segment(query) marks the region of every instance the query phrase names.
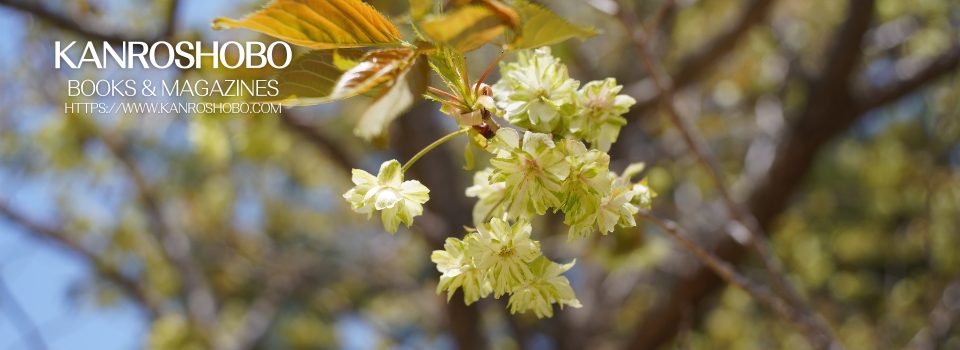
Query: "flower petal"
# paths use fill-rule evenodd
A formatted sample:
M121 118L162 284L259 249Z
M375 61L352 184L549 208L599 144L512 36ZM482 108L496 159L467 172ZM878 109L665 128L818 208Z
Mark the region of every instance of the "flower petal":
M396 160L391 160L382 164L377 178L377 182L382 185L396 187L400 185L403 180L403 175L400 163Z

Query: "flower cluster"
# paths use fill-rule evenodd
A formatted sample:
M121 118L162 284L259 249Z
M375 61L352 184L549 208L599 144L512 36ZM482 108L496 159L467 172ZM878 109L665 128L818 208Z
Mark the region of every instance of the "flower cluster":
M569 77L566 66L551 54L549 48L542 48L535 51L521 53L517 62L506 63L501 66L502 79L493 86L494 95L505 119L515 125L533 131L580 139L588 142L596 149L606 152L616 140L622 126L627 122L623 116L636 101L631 97L619 94L622 88L613 78L590 82L580 87L580 82Z
M496 157L489 161L494 170L491 174L491 182L504 182L506 212L510 218L526 217L544 214L548 208L560 206L561 202L561 184L569 176L570 166L563 152L557 147L550 135L537 133L526 132L521 139L514 129L500 129L490 146L495 148Z
M562 265L550 261L542 255L539 242L531 239L532 226L526 220L518 220L513 224L495 217L487 224L479 225L475 231L469 233L462 239L448 238L443 250L434 251L431 258L442 274L437 289L438 293L446 291L449 299L457 289L463 289L465 303L470 304L492 293L496 299L506 294L510 295L508 304L512 313L521 313L531 310L540 318L553 316L553 304L581 307L568 280L559 274L572 268L573 263Z
M474 210L474 222L479 224L497 216L509 219L524 219L543 214L549 209L564 213L564 221L569 227L568 239L587 236L596 231L606 234L613 231L617 226L625 227L637 226L633 216L642 208L649 208L654 194L644 182L632 183L630 179L642 170L642 164L631 165L621 176L609 170L609 155L596 149L588 149L580 140L564 139L554 141L551 135L526 131L521 139L516 130L504 128L498 131L490 146L495 155L490 161L491 167L478 172L474 179L476 183L465 192L469 196L479 198Z
M472 90L479 93L475 103L460 103L456 96L435 92L434 100L442 103L446 112L454 116L462 128L459 134L475 131L474 140L491 154L490 165L474 174L474 184L466 189L466 196L478 198L473 210L474 225L462 239L448 237L443 250L434 251L431 257L441 275L436 292L446 292L449 299L458 289L462 290L465 303L470 304L491 294L496 298L509 295L508 307L513 314L531 311L539 318L553 316L553 305L581 307L568 280L561 274L573 268L574 262L559 264L544 257L538 241L531 237L531 220L552 210L563 214L565 224L569 226L568 240L590 236L594 231L606 235L617 227L636 227L635 216L641 208L648 208L656 194L642 181L637 183L630 180L641 172L642 164L631 165L621 175L610 171L610 157L607 153L626 121L623 116L636 101L620 93L622 89L614 79L589 82L581 87L579 82L570 78L566 67L546 49L521 52L517 62L501 64L502 79L491 88L480 83ZM393 233L402 222L409 226L414 216L421 215L429 191L417 181L404 181L399 163L394 160L383 164L377 177L360 170L353 170L355 187L344 195L357 212L370 214L381 210L384 227ZM524 131L497 125L492 115L500 116Z
M513 313L532 310L538 318L553 316L553 304L580 307L569 282L562 274L573 267L573 262L562 265L551 261L540 253L538 242L530 238L528 220L551 210L564 213L564 223L569 226L568 240L584 237L598 231L605 235L618 227L636 227L635 216L641 208L649 208L655 194L644 182L634 183L630 180L641 172L642 164L631 165L620 175L609 170L610 158L607 152L626 122L623 116L636 101L619 93L622 88L612 79L591 82L578 89L580 83L570 78L564 65L546 49L521 53L518 61L501 65L502 79L492 87L497 106L490 109L514 125L527 129L521 133L511 128L501 128L486 147L493 156L488 167L475 173L473 186L466 189L466 196L478 198L472 214L477 229L462 240L450 238L444 250L434 252L433 259L442 275L438 290L450 294L462 287L467 304L493 293L496 298L506 293L511 295L508 306ZM509 220L517 223L509 227Z

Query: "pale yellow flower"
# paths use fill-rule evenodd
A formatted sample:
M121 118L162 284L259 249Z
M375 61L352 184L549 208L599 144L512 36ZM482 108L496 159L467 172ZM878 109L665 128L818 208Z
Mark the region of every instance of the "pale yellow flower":
M582 307L578 299L577 299L568 279L560 274L574 267L575 261L568 264L558 264L542 257L531 263L529 268L534 277L517 289L510 298L508 303L511 313L523 313L531 309L538 318L553 317L553 304L558 304L561 308L566 305L576 308Z
M476 267L487 272L495 297L499 298L503 294L511 292L516 286L520 285L532 277L531 273L527 265L541 255L539 242L535 241L530 238L532 227L527 221L518 221L514 226L499 218L494 218L488 224L477 226L477 232L469 235L465 240L469 254L474 260Z
M402 221L408 228L412 223L413 218L422 214L423 210L423 205L429 198L429 189L416 180L403 181L403 175L399 161L391 160L382 164L379 172L376 177L365 171L358 169L352 169L352 181L356 186L342 196L351 203L354 211L358 213L372 215L373 211L380 211L384 228L391 233L395 232Z

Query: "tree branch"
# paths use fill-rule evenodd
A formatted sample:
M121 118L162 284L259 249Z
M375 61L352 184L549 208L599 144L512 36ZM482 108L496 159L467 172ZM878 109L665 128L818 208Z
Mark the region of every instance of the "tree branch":
M904 97L935 80L948 74L960 67L960 45L955 45L934 59L925 67L921 69L914 74L895 83L885 86L865 91L858 96L856 106L857 113L865 113Z
M104 261L97 254L73 239L65 232L39 224L16 212L0 202L0 216L21 227L31 234L43 239L48 239L90 263L98 274L118 287L146 311L150 319L154 319L159 315L160 307L139 283L123 274L110 264Z
M254 349L263 340L277 316L281 306L291 294L295 292L305 281L301 278L301 274L304 269L308 268L307 264L302 264L296 261L291 262L286 261L277 265L277 269L287 271L269 271L270 275L266 277L266 285L263 289L262 293L251 302L244 315L240 326L236 331L225 334L219 339L216 349L223 350L235 350ZM283 258L278 256L277 260Z
M790 195L800 182L812 163L816 154L822 146L848 128L861 115L855 107L850 89L850 81L853 70L862 53L863 35L868 29L873 12L874 0L851 0L846 21L835 35L833 47L824 61L825 67L821 72L818 78L808 89L808 99L802 112L791 126L778 148L778 152L765 179L754 190L749 202L749 207L763 227L784 209ZM858 59L842 58L853 55Z
M654 31L660 27L662 22L666 18L668 13L675 7L675 0L663 0L662 2L654 14L645 27L645 30L649 33Z
M820 348L827 348L835 342L829 330L800 298L795 288L786 279L779 262L774 256L762 230L754 217L739 203L735 201L711 152L702 138L693 126L681 116L674 105L672 85L668 78L661 73L662 69L652 56L647 45L648 32L636 24L637 20L625 11L619 10L618 17L632 38L644 66L653 82L665 111L672 123L679 131L687 147L695 156L697 160L706 170L718 190L730 216L743 225L750 234L750 242L760 257L771 278L782 294L793 314L801 315L798 325L808 328L812 332L805 332L812 344Z
M753 27L763 22L772 7L774 0L751 0L744 8L733 25L726 29L703 45L701 49L682 58L674 75L672 84L674 90L679 90L697 81L722 61L723 57L730 53ZM634 116L641 116L650 108L654 107L661 96L653 96L649 99L640 101L632 109L630 114Z
M734 49L747 32L765 19L774 2L773 0L752 0L741 13L735 24L704 45L702 49L681 60L680 67L675 76L674 80L675 88L678 89L698 80L715 65L722 61L721 58Z
M288 111L283 111L279 117L283 127L310 143L323 153L340 168L349 174L351 170L360 167L340 144L328 137L318 130L298 118Z
M929 325L918 332L906 347L907 349L922 350L929 350L940 349L942 345L950 336L950 332L954 325L960 318L960 280L955 280L949 283L942 293L941 298L929 315L930 320Z
M83 24L67 16L60 14L45 7L37 2L26 2L15 0L0 0L0 6L6 7L26 13L31 15L62 30L68 31L90 39L116 44L126 41L143 41L148 43L152 43L163 39L172 36L175 26L175 14L179 6L179 0L171 0L169 11L171 11L165 26L158 35L150 37L129 35L125 33L121 33L105 32L89 28L86 24Z
M108 135L99 134L100 138L110 151L126 169L139 193L139 199L147 214L151 231L160 243L161 251L169 262L175 267L182 277L183 294L190 320L206 331L212 330L217 321L216 308L216 302L208 284L193 255L191 240L187 235L171 226L167 221L161 208L161 201L137 165L135 159L130 152L128 146Z
M757 219L761 228L767 228L782 211L812 165L817 155L824 145L847 129L863 115L855 106L848 90L832 96L822 93L829 90L817 89L824 84L810 87L811 92L805 110L788 129L783 140L778 146L774 160L766 175L753 190L747 202L750 210ZM723 284L712 272L706 269L701 269L678 281L666 301L648 315L641 326L637 344L642 348L654 348L670 340L677 329L674 325L679 317L680 310L686 305L697 305ZM843 26L836 36L835 42L846 42L833 45L833 51L842 50L857 56L861 55L860 43L862 39L856 40L856 35L845 34L839 32L863 33L870 23L861 18ZM714 251L717 256L734 264L742 260L744 248L728 236L717 244ZM871 15L872 9L873 1L854 0L848 11L848 18ZM824 69L823 72L835 72L852 71L855 64L846 63L847 68ZM849 75L840 86L849 87ZM823 97L813 98L816 93ZM837 53L827 57L837 57ZM826 65L832 64L828 58Z
M189 238L179 233L172 233L165 224L157 202L145 179L136 167L133 159L117 144L104 137L103 141L108 147L126 167L138 189L156 231L161 239L164 254L188 279L185 284L194 286L192 291L187 293L188 308L194 310L201 305L213 305L213 297L192 264L189 249ZM62 30L69 31L88 38L116 44L126 41L142 41L150 43L171 37L175 34L180 0L170 0L166 19L162 30L153 37L130 36L120 33L101 32L87 27L71 18L50 10L37 3L29 3L13 0L0 0L0 5L29 14ZM116 279L115 274L120 275L114 270L102 270L106 265L100 263L95 254L68 240L56 239L56 235L50 237L90 260L97 266L101 273L112 279ZM146 297L138 297L143 304L147 305L153 319L157 314L157 308L146 301ZM205 310L202 317L211 323L215 317L212 310ZM134 287L140 288L135 283L124 288L132 291L132 295L146 295L141 292L134 292Z
M726 282L744 291L761 304L768 307L777 313L793 321L802 326L805 324L800 316L780 300L764 289L737 272L729 263L722 260L688 238L688 234L681 229L675 222L659 218L645 210L637 214L640 219L651 222L660 228L707 267L712 270Z

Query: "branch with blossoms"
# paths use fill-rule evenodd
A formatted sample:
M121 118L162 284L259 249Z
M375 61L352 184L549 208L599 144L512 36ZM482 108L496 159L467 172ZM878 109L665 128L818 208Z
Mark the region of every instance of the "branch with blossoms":
M581 305L563 273L573 267L574 262L563 264L551 261L542 254L539 241L533 239L530 221L550 210L563 213L569 240L584 238L598 231L605 235L618 227L636 227L634 216L641 208L648 208L655 195L645 183L630 180L642 170L642 164L631 165L621 176L610 171L608 150L626 121L622 116L636 101L619 93L622 88L614 79L589 82L581 87L580 82L570 78L565 65L546 48L536 50L520 52L516 61L501 64L502 79L491 87L480 81L466 85L457 80L445 80L451 92L432 88L430 97L441 103L441 110L456 120L461 128L427 147L402 167L396 159L383 163L377 176L357 168L353 172L354 187L343 195L356 212L370 216L379 211L385 230L395 232L401 223L410 226L429 198L429 189L416 180L405 180L404 173L422 155L446 141L461 135L472 135L471 140L491 155L489 166L476 172L473 185L464 190L467 196L478 198L473 211L474 227L462 238L448 238L443 250L435 251L431 257L441 274L437 292L447 292L449 298L458 289L463 289L466 305L493 294L495 299L509 294L508 307L513 314L531 311L538 317L553 317L553 305L577 307Z
M422 156L450 140L463 136L492 157L488 166L476 172L474 185L466 189L466 195L479 198L473 210L473 225L462 239L447 240L445 248L432 254L442 274L437 292L463 290L469 304L492 293L497 298L510 294L508 306L513 314L532 310L539 318L553 315L552 305L581 306L563 273L573 267L573 262L563 265L545 258L532 234L531 220L550 211L563 214L570 240L586 237L597 231L606 234L618 227L636 227L635 213L649 206L654 193L644 183L631 180L643 167L637 163L620 175L610 171L608 151L626 122L624 115L637 101L619 92L623 89L613 78L585 83L570 78L567 67L550 53L549 46L573 38L585 38L598 34L593 28L575 25L539 5L526 1L479 0L443 3L428 1L411 2L410 23L416 38L404 40L399 29L373 7L359 0L311 1L309 17L301 15L305 5L295 0L278 0L241 19L217 18L213 23L214 29L247 28L311 49L278 73L277 102L293 105L318 104L376 92L376 97L360 118L354 133L367 140L383 135L389 124L420 98L439 103L439 110L453 119L459 128L429 145L404 164L392 159L382 164L376 175L360 169L352 169L353 188L343 195L355 212L371 217L377 212L387 232L396 232L402 224L410 228L415 218L422 215L431 189L404 175ZM501 38L503 52L476 81L470 78L465 54ZM500 64L501 79L491 86L484 81L507 53L517 53L516 61ZM442 86L428 86L427 67L441 80ZM321 14L342 12L342 16L326 17Z
M358 169L352 169L354 187L343 195L355 212L371 216L378 213L386 231L396 232L402 223L409 228L430 197L430 189L418 181L406 178L405 173L420 158L443 143L462 136L490 155L489 165L474 174L474 185L466 189L467 196L479 198L472 212L475 229L469 227L464 237L447 239L445 249L433 252L433 260L442 274L437 291L451 293L463 288L467 305L492 293L495 299L510 294L509 309L515 313L533 310L539 318L553 315L553 304L576 307L580 304L562 273L574 265L552 262L543 255L528 223L550 211L562 214L571 240L612 232L617 227L636 227L635 214L650 206L654 194L644 182L633 181L643 165L630 165L622 175L609 171L609 150L627 121L623 116L637 101L621 93L622 87L612 78L584 83L570 78L566 66L550 53L549 46L573 38L584 38L597 34L593 29L575 25L529 1L484 0L441 3L422 1L411 2L410 23L417 38L404 40L400 31L375 9L359 0L312 1L312 13L350 13L340 17L300 16L303 5L293 0L278 0L242 19L215 19L214 28L248 28L313 50L294 60L289 69L280 72L278 102L299 105L320 104L376 91L376 97L359 119L355 133L368 140L383 134L389 124L420 97L439 103L439 110L454 120L459 128L426 147L402 165L395 159L382 164L377 175ZM675 125L680 129L687 144L712 175L733 217L753 233L755 246L773 276L785 292L785 304L799 314L807 315L767 248L755 223L733 199L697 136L673 108L670 83L663 79L641 36L635 38L644 63ZM469 77L465 54L501 37L504 52L477 81ZM491 86L483 83L498 62L509 52L517 52L515 61L500 64L501 79ZM832 343L829 332L812 317L803 317L810 325ZM426 66L444 83L439 87L426 85ZM633 20L616 11L633 35L644 34L631 27Z

